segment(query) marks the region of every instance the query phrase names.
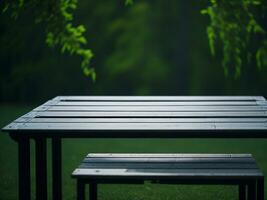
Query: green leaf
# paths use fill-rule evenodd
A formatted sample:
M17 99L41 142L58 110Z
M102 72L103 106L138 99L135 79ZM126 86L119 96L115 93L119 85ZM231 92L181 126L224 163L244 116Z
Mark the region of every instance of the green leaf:
M209 41L209 45L211 52L211 53L214 57L215 53L215 32L212 26L208 26L210 27L207 27L207 33Z
M207 14L208 14L208 13L207 9L203 9L199 12L204 15Z

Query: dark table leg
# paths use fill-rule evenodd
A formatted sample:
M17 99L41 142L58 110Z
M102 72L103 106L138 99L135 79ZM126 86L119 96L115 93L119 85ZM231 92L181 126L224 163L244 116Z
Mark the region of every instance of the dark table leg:
M62 165L61 144L61 138L52 138L52 190L53 200L61 200L62 198L62 173L61 169Z
M30 200L31 198L31 192L30 181L31 177L30 172L30 140L28 137L25 137L17 139L18 145L18 165L19 169L18 173L19 179L19 200Z
M47 150L46 138L37 138L35 139L36 145L36 200L47 200L47 152L46 154Z
M246 184L239 184L238 188L239 186L239 200L246 200Z
M89 186L89 199L92 200L97 200L97 184L93 182L94 183L90 183Z
M264 200L264 178L260 179L257 181L257 200Z
M77 180L77 200L85 200L85 183L81 180Z
M250 181L248 184L248 200L256 200L256 181Z

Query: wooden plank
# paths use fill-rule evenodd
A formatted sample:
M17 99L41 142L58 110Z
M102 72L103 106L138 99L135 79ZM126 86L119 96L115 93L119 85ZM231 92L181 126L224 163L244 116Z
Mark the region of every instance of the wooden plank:
M92 123L88 124L88 123L42 123L17 123L18 125L15 129L26 130L82 130L86 131L91 130L128 130L139 131L137 130L158 131L171 130L175 131L190 130L223 130L267 130L267 126L266 123L245 123L247 124L241 123L194 123L190 124L180 123L141 123L143 124L137 123Z
M263 123L267 122L267 118L29 118L21 117L14 121L14 122L19 123L25 123L29 122L34 123L215 123L213 122L219 123L223 123L227 122L234 123L250 123L259 122L257 123L263 122Z
M177 158L175 159L184 158L248 158L253 159L251 154L217 154L219 153L214 154L190 153L185 154L177 153L90 153L85 157L96 158L108 157L113 158L158 158Z
M200 129L205 130L215 130L215 126L212 124L195 124L193 125L189 124L185 125L181 124L180 125L176 124L158 124L152 123L154 124L141 123L143 124L137 123L115 123L117 124L111 123L78 123L80 124L74 123L22 123L16 123L15 127L14 125L14 130L68 130L165 130L173 130L177 129L186 130L196 130Z
M253 101L201 101L179 101L175 102L163 101L154 102L138 101L103 101L59 101L54 104L50 104L48 105L61 106L228 106L245 106L262 105L266 105L267 103L266 101L259 102Z
M67 101L84 101L82 100L89 101L223 101L221 100L228 101L253 101L257 100L260 101L264 101L265 99L264 97L260 96L59 96L54 99L54 100Z
M236 177L262 177L263 175L257 167L256 163L251 154L117 154L98 153L94 154L89 154L78 168L71 174L75 177L80 177L109 178L130 178L128 179L137 178L155 178L161 180L157 178L161 177L177 179L203 177L201 178Z
M120 164L127 163L127 164L132 163L149 163L153 164L162 163L170 163L172 164L177 163L181 164L182 163L234 163L247 163L251 164L255 162L254 158L252 158L251 154L117 154L119 153L113 154L98 153L96 154L88 154L83 161L83 163L96 164L116 164L116 163Z
M41 105L42 106L47 106L56 105L61 102L58 100L48 100L48 101Z
M165 111L159 112L154 111L148 112L126 112L128 111L122 112L104 112L100 111L96 112L74 112L76 111L69 112L65 112L63 111L61 112L45 111L43 112L32 112L27 115L24 116L27 117L57 117L55 118L62 117L69 117L73 118L78 117L208 117L206 118L215 117L265 117L267 116L267 112L265 111L255 111L229 112L208 111L206 112L163 112Z
M265 100L263 101L257 101L256 103L259 105L266 105L267 103L267 101Z
M224 163L226 162L218 163L212 163L214 162L204 163L199 162L197 163L170 163L172 162L162 163L157 162L155 163L148 162L138 163L134 162L130 163L124 163L126 162L118 163L114 163L110 162L106 163L99 163L83 162L79 167L80 169L84 168L91 169L167 169L165 170L174 169L257 169L257 167L255 163Z
M212 163L255 163L255 160L251 158L226 158L224 157L220 158L208 157L210 158L204 157L200 158L196 157L188 158L189 157L183 158L170 158L172 157L166 158L157 157L151 158L139 158L141 157L136 158L118 157L120 158L112 157L106 157L98 158L100 157L94 158L90 157L86 157L83 161L83 163L89 163L94 164L98 163L111 164L121 163L119 164L126 163L149 163L153 164L158 163Z
M156 111L160 112L163 111L175 112L179 112L192 111L190 112L199 111L197 112L203 111L201 112L214 111L216 112L219 111L267 111L267 106L48 106L41 106L33 110L36 111L77 111L81 112L90 111L94 112L99 111L105 112L116 111L130 111L139 112L139 111L143 112Z
M227 177L261 177L262 173L257 169L168 169L170 170L162 169L96 169L80 169L80 168L75 170L72 174L75 177L79 176L79 177L83 176L87 177L91 176L105 178L110 177L116 178L115 177L121 178L126 177L136 177L140 176L145 177L173 177L179 178L202 177L211 178L222 177L226 178Z
M216 122L216 130L236 130L237 128L238 127L234 124L230 123L219 123L217 124ZM257 125L257 123L253 124L244 123L239 129L240 130L247 130L245 129L249 130L253 129L253 126L256 131L257 128L261 129L260 126L262 125ZM267 129L266 123L264 126L266 127L262 129Z
M151 165L164 164L168 164L178 166L186 164L194 165L195 164L211 164L209 163L218 164L223 164L221 163L228 164L234 164L232 165L239 164L248 164L255 165L253 160L245 159L240 159L242 158L228 160L224 159L214 158L214 162L211 158L209 159L203 159L205 158L199 159L195 159L197 160L186 158L182 158L184 159L180 159L177 161L171 161L171 159L148 161L138 160L135 161L130 159L125 160L121 159L117 159L113 162L111 159L107 159L107 161L102 161L104 160L98 161L97 159L89 160L91 159L86 159L81 163L84 165L90 165L94 167L102 165L107 167L118 166L138 165L139 167L139 163L142 166L142 164ZM145 168L144 167L140 167L143 168Z

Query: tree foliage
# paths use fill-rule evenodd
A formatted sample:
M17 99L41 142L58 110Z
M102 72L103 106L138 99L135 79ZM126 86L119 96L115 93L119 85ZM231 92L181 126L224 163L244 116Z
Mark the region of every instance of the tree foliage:
M210 24L207 28L207 33L209 41L210 50L212 55L218 54L217 51L222 54L222 64L226 76L228 75L237 78L241 75L242 68L255 65L260 69L265 66L267 66L267 48L266 25L267 1L263 0L210 0L210 5L200 13L210 16Z
M246 67L255 65L260 69L267 65L267 49L266 24L267 0L209 0L209 6L200 13L210 16L210 24L207 28L207 32L210 48L212 55L222 56L222 64L226 76L231 76L238 78L241 74L242 69ZM95 81L96 75L94 68L89 64L93 56L92 50L86 47L87 41L84 35L86 29L84 25L74 25L73 21L74 19L73 13L76 9L78 5L78 0L59 0L55 1L49 0L42 1L34 0L16 0L12 1L4 0L1 6L3 6L2 13L8 12L12 18L16 19L27 9L32 11L34 15L34 22L38 24L42 23L45 27L46 37L46 42L48 46L60 49L61 53L68 53L72 55L76 55L81 57L81 67L85 75L90 77ZM127 5L132 5L134 0L121 0Z
M78 1L76 0L60 0L56 1L50 0L41 1L35 0L27 0L29 1L19 0L11 1L5 0L3 4L4 4L2 11L4 13L9 11L11 18L17 19L21 12L25 9L29 8L35 13L34 19L35 23L44 23L46 27L46 42L48 46L52 47L56 47L60 48L61 53L68 53L72 55L77 55L82 58L81 65L84 74L91 77L94 82L96 79L96 73L93 67L90 66L90 62L93 56L92 50L85 47L87 41L83 34L86 30L85 25L73 25L73 13L77 7ZM133 3L133 0L125 0L125 5L129 5Z
M36 24L43 23L46 28L46 42L48 46L53 47L58 47L62 53L68 53L72 55L76 55L82 57L81 63L81 67L85 75L91 77L94 82L96 78L96 74L94 68L90 67L90 62L93 55L91 49L85 47L87 41L84 35L85 29L84 25L73 25L73 13L77 6L77 0L60 0L56 1L48 0L42 1L34 0L30 0L26 1L22 0L10 1L6 0L4 3L3 13L8 12L12 18L17 19L24 10L28 9L32 11L34 15L34 21Z

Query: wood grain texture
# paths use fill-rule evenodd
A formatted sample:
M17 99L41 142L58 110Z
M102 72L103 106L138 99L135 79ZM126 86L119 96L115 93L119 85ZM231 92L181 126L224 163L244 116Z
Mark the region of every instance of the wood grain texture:
M116 135L116 131L121 133L119 136L128 137L138 137L143 134L146 137L152 137L153 131L159 137L165 137L167 132L172 132L174 137L215 137L227 137L231 136L228 132L238 133L238 137L254 137L257 132L257 137L267 137L267 102L264 97L256 96L59 96L34 109L30 112L20 117L4 128L4 131L15 133L17 132L30 133L34 135L43 134L56 134L58 131L63 137L65 132L66 137L75 137L76 134L82 133L85 138L88 132L88 137L109 137Z
M118 178L147 177L145 178L160 177L168 177L174 179L185 178L189 179L199 177L206 179L229 177L241 178L248 177L263 177L263 175L258 168L254 159L250 154L183 154L88 154L78 168L74 170L72 175L76 178L83 177L98 179L107 177Z

